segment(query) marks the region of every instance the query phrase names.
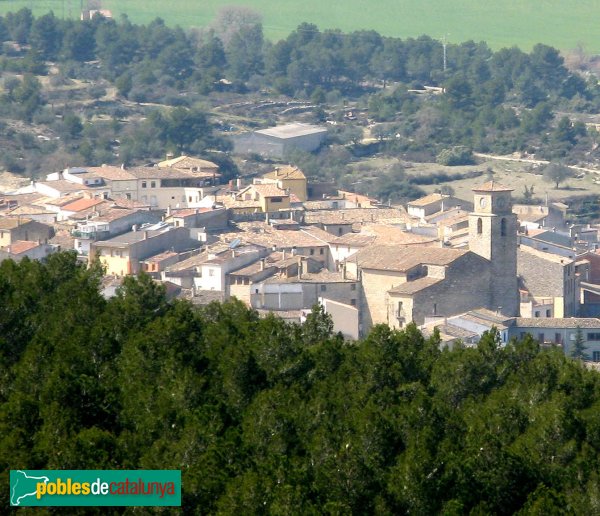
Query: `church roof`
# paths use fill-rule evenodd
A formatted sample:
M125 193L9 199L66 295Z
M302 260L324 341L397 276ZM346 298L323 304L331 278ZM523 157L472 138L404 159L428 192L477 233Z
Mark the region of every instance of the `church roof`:
M391 294L406 295L412 295L436 284L444 280L440 278L435 278L426 276L415 280L403 283L387 291Z
M514 189L503 185L493 180L485 183L480 186L472 188L474 192L493 192L510 191L514 191Z
M470 251L451 249L435 247L414 247L398 248L397 246L377 245L372 245L357 252L350 260L356 260L362 268L368 269L385 270L405 272L421 264L447 266Z

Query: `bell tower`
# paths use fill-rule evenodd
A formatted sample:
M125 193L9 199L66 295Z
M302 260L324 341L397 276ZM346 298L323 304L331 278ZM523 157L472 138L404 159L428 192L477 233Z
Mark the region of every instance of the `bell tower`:
M474 189L474 211L469 214L469 249L490 261L490 309L497 310L507 316L517 316L519 312L519 299L517 273L517 217L512 212L512 202L511 193L513 189L492 181L490 181Z

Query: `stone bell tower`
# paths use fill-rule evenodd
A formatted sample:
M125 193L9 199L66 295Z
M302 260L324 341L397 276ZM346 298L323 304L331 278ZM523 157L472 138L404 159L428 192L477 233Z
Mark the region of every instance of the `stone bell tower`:
M474 211L469 214L469 249L480 256L490 260L490 288L489 309L498 310L505 316L517 316L519 312L519 298L517 274L517 217L512 212L512 202L511 193L513 189L492 181L490 181L474 189Z

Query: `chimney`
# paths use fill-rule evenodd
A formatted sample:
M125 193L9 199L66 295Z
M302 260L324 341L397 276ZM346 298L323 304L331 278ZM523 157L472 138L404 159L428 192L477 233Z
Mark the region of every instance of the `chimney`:
M120 168L122 169L120 170L125 170L125 165L126 164L122 163Z
M166 217L170 217L171 215L171 208L170 203L167 207L166 212Z
M241 178L237 178L236 181L236 187L238 190L241 189L242 184L242 180Z
M260 271L264 271L265 267L265 260L264 258L260 260Z
M282 250L282 260L285 260L286 258L286 252L285 248L283 249Z
M148 236L148 231L146 230L144 230L143 235L144 238L142 239L147 240L149 235Z
M275 174L277 178L280 174L280 169L281 168L277 167L275 169L276 174Z
M301 257L299 257L298 260L298 269L297 276L298 280L300 280L302 276L303 270L303 261Z

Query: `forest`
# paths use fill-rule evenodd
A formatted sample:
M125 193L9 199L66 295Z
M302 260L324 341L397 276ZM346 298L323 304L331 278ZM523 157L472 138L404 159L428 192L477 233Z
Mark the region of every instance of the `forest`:
M320 31L316 25L303 23L286 38L274 43L264 39L260 15L248 10L226 7L209 28L185 31L157 19L147 25L135 25L127 19L62 20L51 13L35 18L27 8L0 18L0 68L3 74L3 92L0 96L0 139L11 144L0 160L6 169L35 176L42 167L57 169L68 165L139 164L164 156L166 152L201 154L221 163L230 177L239 173L226 154L230 127L219 118L224 104L278 100L304 100L312 106L305 120L320 123L332 120L330 145L314 161L309 155L289 157L324 179L342 181L344 166L357 157L380 152L449 164L462 164L472 151L504 154L518 151L569 164L595 161L600 151L598 131L586 127L576 114L599 113L600 86L586 68L591 61L582 54L577 64L567 68L564 57L554 48L540 43L527 53L515 47L493 51L484 43L444 44L427 36L405 39L382 36L374 31L342 32L338 30ZM361 146L363 127L343 121L348 106L364 110L374 126L372 132L377 142ZM281 122L272 115L258 117L242 111L247 130ZM86 100L74 97L73 82L88 84ZM424 86L444 88L445 95L416 95ZM66 101L47 85L73 93ZM30 133L33 126L42 131L42 141ZM116 99L106 100L109 89L116 90ZM464 155L454 149L463 147L469 151Z
M197 308L185 301L167 301L163 290L147 276L128 277L115 297L106 300L100 293L101 269L79 265L73 253L52 254L45 263L3 261L0 266L0 494L3 506L7 506L9 469L181 469L184 513L257 514L597 514L600 510L600 376L557 350L543 350L530 338L501 347L494 332L485 335L476 348L441 349L435 335L426 340L414 326L396 332L376 325L364 340L350 343L332 332L331 320L315 307L303 326L288 324L273 316L262 318L236 300Z

